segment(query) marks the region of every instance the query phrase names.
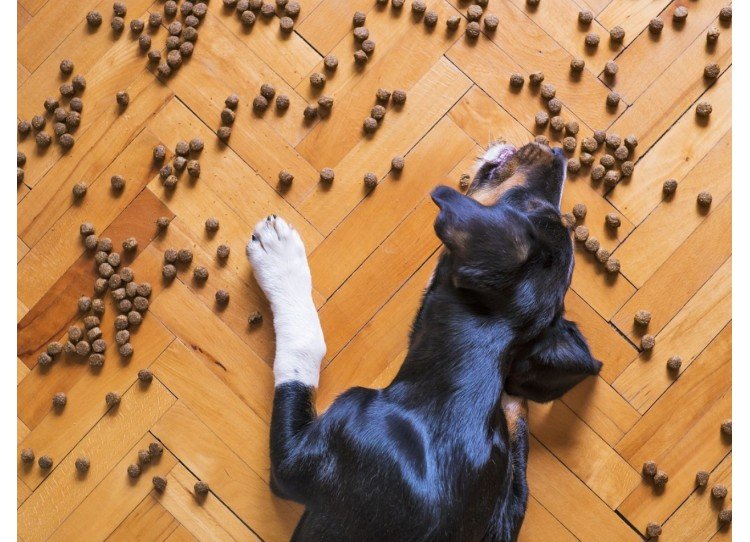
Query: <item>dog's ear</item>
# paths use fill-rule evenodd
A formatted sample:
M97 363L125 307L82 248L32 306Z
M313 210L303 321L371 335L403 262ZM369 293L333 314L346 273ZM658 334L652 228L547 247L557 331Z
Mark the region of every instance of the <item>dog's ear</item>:
M538 402L548 402L560 397L588 376L593 376L599 373L602 363L594 359L586 342L576 324L560 317L537 338L517 353L511 361L510 371L505 383L505 391L510 394L520 396Z
M440 210L435 222L435 233L456 258L456 265L453 270L455 284L460 287L476 290L498 290L511 278L511 273L528 259L531 249L531 224L527 218L508 206L499 206L488 207L457 191L446 186L439 186L430 194Z

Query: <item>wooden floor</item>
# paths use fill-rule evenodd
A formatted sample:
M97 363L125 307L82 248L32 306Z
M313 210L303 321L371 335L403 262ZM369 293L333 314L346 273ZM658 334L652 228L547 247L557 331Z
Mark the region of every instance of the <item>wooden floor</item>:
M286 540L302 510L270 494L268 447L274 343L271 314L243 253L254 223L271 212L283 216L301 231L310 257L315 295L328 345L318 400L322 410L348 386L386 386L405 355L408 328L440 248L432 228L436 209L427 194L439 182L454 186L493 138L522 144L535 137L534 115L545 108L536 88L509 89L509 74L543 71L564 105L562 117L580 122L579 141L596 129L638 137L635 173L609 193L592 181L587 168L569 178L562 201L565 212L581 201L589 208L584 224L623 265L614 278L580 244L566 312L581 326L603 368L600 376L579 386L560 401L531 407L530 495L523 541L640 540L651 521L663 526L662 540L729 540L732 529L718 529L717 512L731 505L731 440L721 436L720 423L731 416L731 26L717 21L726 0L543 0L535 11L522 0L490 0L487 12L499 15L500 28L473 41L444 27L448 16L465 15L469 2L427 0L440 17L433 31L411 15L409 1L401 12L369 0L304 0L293 34L281 35L277 18L258 20L250 31L218 0L210 2L192 57L169 79L161 83L127 27L118 38L111 30L112 0L20 0L18 4L18 118L42 114L44 98L58 95L60 60L70 57L87 82L75 146L65 154L56 143L41 153L30 136L17 145L27 156L24 182L18 186L18 448L53 457L52 470L18 464L18 531L22 540ZM122 254L138 282L151 282L150 308L132 339L133 359L121 361L114 343L115 303L106 294L102 330L109 345L101 371L63 355L45 372L36 363L50 341L65 340L68 327L81 321L75 302L81 294L92 295L96 270L77 230L86 220L118 248L127 236L139 239L137 254ZM165 144L170 160L177 141L203 138L200 179L192 183L184 173L175 191L165 191L151 158L154 145ZM330 52L341 61L322 91L335 99L331 117L306 124L301 111L320 94L308 82ZM365 138L361 129L380 87L409 92L403 108L389 107L377 133ZM363 70L353 63L352 13L367 12L366 26L378 47ZM291 99L287 113L252 114L252 101L265 81ZM191 248L195 259L169 284L162 281L163 252L169 248ZM234 91L241 97L232 136L225 147L216 138L225 97ZM141 449L157 439L166 451L132 482L126 472ZM639 352L641 331L633 327L633 314L650 309L656 344L650 356ZM577 17L583 7L597 14L590 28L603 38L597 50L586 50ZM127 0L127 21L163 11L163 1ZM640 474L645 460L654 460L670 477L662 492ZM699 100L713 104L711 120L699 123L694 110ZM94 8L104 14L101 28L89 31L84 15ZM282 193L276 187L281 169L294 173L293 187ZM706 189L714 198L709 211L699 213L695 196ZM209 482L211 492L202 503L192 496L197 479ZM152 33L154 48L164 48L169 18ZM662 199L662 182L672 177L680 184L673 199ZM715 83L702 78L707 63L718 62L722 73ZM319 183L319 170L331 166L337 176L330 189ZM122 394L121 406L108 412L103 397L111 390ZM684 26L673 25L672 12L683 3L690 13ZM610 45L608 31L619 24L626 31L623 44ZM729 485L730 495L723 502L710 498L712 485ZM707 490L696 490L694 479L699 469L711 472ZM665 22L661 37L652 37L646 26L657 15ZM89 474L77 477L74 464L81 455L91 459ZM620 70L613 81L602 74L605 61L615 58ZM624 98L614 111L604 105L611 86ZM192 279L193 266L206 266L211 274L204 285ZM585 57L586 69L577 77L570 76L570 59ZM57 413L50 402L56 392L67 392L67 407ZM678 376L666 370L666 360L677 354L684 360ZM83 180L89 187L84 200L73 201L71 188ZM209 237L203 224L210 215L220 219L220 231ZM362 178L371 170L381 182L366 195ZM406 156L401 176L388 172L394 155ZM213 301L218 289L227 289L232 299L223 309ZM220 264L215 251L222 242L232 247L228 262ZM714 25L722 32L713 48L706 45L706 31ZM119 90L128 90L131 104L123 111L114 100ZM109 190L114 173L127 179L121 194ZM622 218L616 233L604 226L607 212ZM155 474L169 480L163 495L151 488ZM145 367L156 376L146 387L135 376ZM248 316L258 309L265 318L259 327L248 326ZM172 222L160 235L154 221L165 215Z

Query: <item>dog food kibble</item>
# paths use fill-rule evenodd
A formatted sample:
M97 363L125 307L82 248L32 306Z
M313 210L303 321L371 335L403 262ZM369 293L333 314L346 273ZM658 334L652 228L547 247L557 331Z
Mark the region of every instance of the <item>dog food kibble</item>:
M605 223L608 228L615 229L619 228L621 224L621 221L618 215L614 213L608 213L605 217ZM636 315L636 321L638 316L638 312Z
M620 26L614 26L610 31L610 38L611 42L616 43L622 43L624 39L625 35L625 30Z
M718 515L718 519L719 523L723 526L730 524L732 521L732 509L726 508L720 511Z
M221 305L225 305L229 303L230 295L228 291L223 289L219 289L215 294L215 299L217 303Z
M375 47L375 43L373 40L367 39L361 43L361 45L362 51L369 57L374 51Z
M412 3L412 12L416 14L421 14L425 12L426 10L426 5L424 1L425 0L413 0Z
M631 161L626 161L621 164L620 169L621 175L627 177L631 176L634 170L634 163Z
M89 341L90 342L94 341L98 339L102 336L102 332L100 327L96 326L90 328L87 333L87 337Z
M562 145L563 149L568 153L572 153L575 149L577 145L577 142L575 138L571 136L563 138Z
M52 358L47 352L43 352L38 356L37 361L40 366L44 367L48 366L53 362Z
M688 15L688 9L684 6L678 6L673 13L673 20L678 23L681 23L685 21Z
M226 126L221 126L217 131L217 136L222 142L226 143L229 139L231 135L231 128Z
M569 173L577 173L580 171L581 167L581 163L579 159L577 158L571 158L567 163L567 169Z
M618 92L614 91L610 91L607 96L606 101L607 106L612 107L616 107L619 103L621 98Z
M130 21L130 26L131 32L135 35L139 35L143 32L145 25L143 21L139 19L134 19Z
M648 326L651 320L652 315L650 311L641 309L636 312L634 317L634 321L636 325L643 326Z
M93 300L92 301L92 311L96 314L101 315L105 312L105 308L104 301L101 299L95 299ZM115 276L114 274L113 277Z
M154 161L158 163L163 162L166 156L167 150L165 146L161 144L158 145L153 148L153 157Z
M572 229L575 226L576 220L572 213L562 213L561 217L561 221L564 226L568 229Z
M256 326L262 323L263 318L261 313L258 311L254 311L256 312L251 313L248 318L248 324L251 326Z
M580 58L573 58L570 63L570 69L575 73L579 73L583 71L585 67L585 63L584 59Z
M587 251L594 254L598 251L600 247L600 243L596 237L590 236L585 242L584 246Z
M123 30L125 25L123 17L115 16L111 21L110 25L112 29L115 33L119 33Z
M545 135L541 134L536 136L535 135L534 141L539 144L542 145L549 146L549 140Z
M378 121L382 120L384 117L386 112L385 108L381 105L378 104L373 107L371 111L371 117Z
M535 116L535 123L537 127L541 128L545 127L548 123L549 121L549 117L548 113L544 111L539 111Z
M53 461L51 457L47 455L44 455L39 458L38 463L39 467L44 470L46 470L50 469L53 465Z
M130 332L127 330L121 330L116 333L115 337L115 341L118 346L121 346L129 342L130 336Z
M377 120L372 117L367 117L363 122L363 129L365 133L371 133L375 132L378 126Z
M18 122L17 129L19 134L22 138L26 136L31 130L31 125L28 121L22 120Z
M485 17L484 22L485 29L489 32L494 32L499 25L499 19L495 14L490 14Z
M326 116L331 111L333 104L333 98L327 95L323 95L318 98L319 111L322 115L324 111Z
M646 538L648 539L655 538L659 537L662 533L662 528L659 524L654 522L650 522L647 526L646 531Z
M667 179L663 184L663 188L662 190L664 195L669 196L675 193L678 185L677 181L674 179Z
M154 476L152 480L153 485L156 490L160 493L162 493L165 491L167 484L167 479L164 478L160 476Z
M153 379L153 374L150 370L146 369L142 369L137 373L138 378L141 382L148 383L152 381ZM151 457L150 451L149 453L149 457Z
M58 141L61 147L68 149L73 147L75 143L75 140L73 136L67 133L63 133L63 134L59 136Z
M225 125L230 125L234 123L235 119L235 114L233 110L228 108L224 108L220 114L221 120Z
M113 175L110 180L112 189L116 191L120 191L124 188L125 184L125 180L123 176L119 175Z
M165 279L170 280L174 279L176 275L176 269L174 265L170 264L166 264L165 266L164 264L162 271L162 275Z
M550 121L550 128L554 131L558 132L562 131L565 127L565 122L562 117L558 115L551 118Z
M85 246L87 250L95 250L98 246L99 239L96 235L92 234L87 236L86 237L84 241Z
M269 83L265 83L261 85L260 94L268 100L270 100L274 98L276 92L274 86Z
M584 219L587 213L587 209L584 203L578 203L573 206L572 212L576 219L580 220Z
M36 134L35 139L38 146L44 148L49 147L52 141L51 137L47 132L41 131Z
M598 34L594 32L591 32L586 35L585 40L585 45L588 47L594 48L598 46L600 41L600 38Z
M102 339L96 339L91 345L92 349L94 353L98 353L100 354L106 351L106 343L107 342Z
M149 306L149 301L144 297L140 296L136 296L133 300L133 308L137 311L141 313L145 312ZM207 277L207 270L206 275Z
M399 172L403 170L405 164L404 159L402 156L396 156L392 159L391 164L391 166L393 170Z
M514 74L511 74L509 82L510 82L510 86L514 88L520 88L523 86L524 82L524 78L521 74L517 73L512 73Z
M469 38L474 39L478 38L481 32L481 28L478 22L472 21L467 24L466 29L466 34Z
M169 248L165 250L164 255L164 261L168 263L174 263L178 260L179 253L176 249L172 248Z
M613 257L610 257L605 264L605 268L607 272L611 274L615 274L619 272L621 267L620 263L618 259Z
M461 17L457 16L452 16L447 19L446 24L447 27L449 31L454 31L459 27L461 19Z
M98 270L99 275L103 278L109 278L113 275L114 271L113 267L107 262L105 262L99 265Z
M145 465L151 462L151 457L150 452L146 449L142 449L137 452L138 462L139 465Z
M75 326L71 326L68 331L68 338L72 343L76 343L82 339L83 335L83 331L79 327Z
M127 469L127 473L129 477L134 479L140 476L141 472L141 467L137 464L130 464Z
M721 427L721 432L727 436L731 436L732 434L732 421L731 419L727 419L722 422Z
M354 27L360 27L364 25L366 20L366 15L364 12L360 11L356 11L353 16L352 22Z
M278 178L279 184L286 187L290 186L292 184L294 177L291 173L285 170L279 171Z
M707 208L711 206L712 200L712 196L709 192L703 191L698 194L697 199L698 205L703 208Z
M105 402L108 407L111 408L118 405L121 401L121 397L119 393L113 392L108 392L105 397Z
M228 257L230 253L230 248L228 245L222 244L217 247L217 257L221 260L226 260Z
M587 152L583 152L579 154L579 159L582 165L589 166L593 163L594 159L593 155Z
M116 100L118 104L122 107L126 107L129 104L130 100L129 94L125 91L118 91L116 95Z
M722 7L719 14L719 19L724 22L731 22L732 18L732 6L730 5L728 6Z
M76 111L72 111L66 114L64 121L67 127L71 129L77 128L80 124L80 113Z
M68 59L63 59L60 63L59 68L62 73L68 75L73 72L74 66L74 64L72 60Z
M35 458L35 454L31 448L23 448L20 455L22 462L28 464L33 462Z
M157 72L160 77L165 78L170 76L172 71L172 70L169 65L165 62L160 62L157 68Z
M366 188L369 189L373 189L377 186L378 182L377 176L373 173L369 172L364 175L364 183Z
M592 137L587 137L582 140L581 144L581 148L585 151L589 153L595 152L598 148L598 144L596 140Z
M150 49L152 42L151 36L147 35L141 35L138 40L139 46L142 51L151 53ZM153 51L159 54L160 57L160 54L158 51Z
M199 496L204 496L208 494L209 490L209 486L206 482L202 481L199 481L194 484L194 490L196 495Z
M695 482L698 487L704 487L706 486L709 479L709 472L701 470L702 471L698 471L695 478Z
M711 493L713 498L718 499L723 499L727 496L728 492L727 487L721 484L717 484L712 487Z
M578 20L581 24L585 25L589 25L593 21L594 15L592 11L588 10L581 10L578 15Z
M671 371L677 371L681 368L682 361L681 357L677 356L673 356L668 359L667 364L667 368Z
M119 353L122 357L127 358L131 356L132 356L134 350L133 349L132 345L130 343L126 343L122 345L121 345L119 349Z
M54 395L52 401L54 408L61 409L66 405L67 401L67 397L65 393L59 392Z
M483 13L482 7L478 5L472 5L467 9L466 16L469 21L478 21L481 17Z
M556 94L556 90L555 86L550 83L545 83L541 85L541 89L540 93L542 97L547 100L554 98Z
M97 11L91 11L87 13L86 18L87 23L90 27L95 28L99 27L102 22L102 18L101 14Z
M707 32L706 37L707 43L711 44L715 43L718 39L720 34L720 32L718 28L711 26Z
M710 63L704 67L704 77L710 79L717 79L720 74L720 66L716 63Z
M653 335L647 334L648 335L644 335L641 339L641 348L644 350L652 350L655 345L655 338Z
M606 76L612 77L617 74L618 68L618 67L615 61L611 60L605 64L604 72Z
M137 326L141 324L142 320L142 315L138 312L134 310L132 310L127 314L127 318L129 325Z
M541 85L541 84L544 80L545 77L543 72L536 72L529 74L529 80L530 84L536 86Z
M203 281L207 280L209 273L207 268L203 266L196 266L193 271L193 276L196 281ZM141 298L142 299L146 300L145 298Z
M574 232L574 236L576 240L580 242L584 242L588 239L589 235L589 231L587 227L583 225L580 225L575 228Z
M152 457L160 457L163 453L163 447L160 443L155 441L155 442L150 443L148 448L150 453Z
M618 160L622 161L626 160L629 156L630 152L628 148L626 146L622 145L618 147L617 147L614 152L614 157Z
M170 223L170 221L168 217L159 217L156 221L157 228L161 231L167 229Z
M51 356L53 357L59 355L62 351L63 348L61 343L57 341L52 341L54 342L49 343L47 347L47 353Z
M662 32L664 25L663 20L657 17L652 19L649 23L649 30L651 34L658 35Z
M84 313L88 312L91 308L91 298L87 296L81 296L78 300L77 305L80 312Z
M654 476L654 483L656 487L664 487L667 483L669 478L667 473L661 470L657 470Z
M124 315L118 315L117 317L116 315L114 326L116 330L126 330L129 324L126 316Z
M310 77L310 82L313 87L320 88L324 86L326 81L325 75L319 72L314 72Z
M576 121L572 120L568 121L565 125L565 129L567 134L573 136L577 135L579 131L579 125Z
M67 132L67 128L66 124L61 122L58 122L53 125L53 131L55 135L59 137L66 133Z
M712 107L710 103L702 101L697 104L696 108L696 112L697 116L705 118L709 116L712 112Z

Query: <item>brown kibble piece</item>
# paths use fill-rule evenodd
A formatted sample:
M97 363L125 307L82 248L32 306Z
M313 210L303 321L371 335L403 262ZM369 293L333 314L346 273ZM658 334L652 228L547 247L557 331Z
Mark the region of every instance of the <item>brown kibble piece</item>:
M53 407L57 409L62 409L66 405L67 401L67 396L64 392L59 392L54 395L52 401Z
M22 462L28 464L33 462L35 458L35 454L31 448L23 448L20 455Z
M699 487L704 487L706 486L710 476L709 472L702 470L696 473L695 483Z
M569 173L577 173L580 171L581 167L581 163L579 159L577 158L572 158L568 160L567 165L567 169Z
M674 372L679 371L682 364L682 360L680 356L673 356L668 359L666 366L669 370Z
M524 84L525 81L523 76L521 74L517 73L513 73L510 77L509 82L510 82L510 86L514 88L521 88Z
M653 349L655 345L655 336L648 334L641 337L641 346L642 350L647 351Z
M588 10L581 10L578 15L578 21L583 25L588 25L594 20L594 15L592 11Z
M619 93L615 91L610 91L607 96L606 101L607 106L612 107L614 107L618 105L621 99Z
M568 229L572 229L575 225L576 221L574 216L570 213L562 213L561 216L561 221L564 226Z
M634 317L634 321L636 325L643 326L648 326L651 320L652 316L650 311L641 309L636 312Z
M725 508L720 511L718 515L718 519L719 523L723 526L730 524L732 521L732 510L729 508Z
M124 329L117 332L115 336L115 341L118 346L121 346L129 342L130 338L130 331Z
M674 194L676 190L678 185L676 179L667 179L663 184L663 191L664 195L670 196L670 195Z
M39 467L44 470L48 470L53 466L53 462L52 458L48 455L44 455L39 458L38 463Z
M129 477L134 479L140 476L141 472L141 467L137 464L130 464L127 469L127 473Z
M579 73L583 71L585 67L585 60L581 58L573 58L570 63L570 69L575 73Z
M215 298L216 302L221 305L225 305L228 304L230 297L229 291L222 289L216 291Z
M141 382L148 383L152 381L153 379L153 373L148 369L141 369L138 373L138 378ZM150 451L149 454L150 456Z
M583 225L580 225L575 228L574 233L574 237L577 241L581 242L585 242L589 237L589 231L587 227Z
M596 237L590 236L586 241L584 245L586 250L594 255L598 251L600 247L600 243Z
M713 44L718 40L720 33L719 29L713 26L708 29L706 36L707 43L712 44Z
M703 118L706 118L710 116L712 112L712 105L708 102L702 101L697 104L696 109L696 115Z
M377 176L373 172L369 172L364 175L364 183L366 188L371 190L377 186L378 182Z
M705 209L711 206L712 200L712 196L709 192L703 191L698 194L697 198L697 202L699 206Z
M715 79L719 76L721 71L719 65L716 63L710 63L704 67L704 77L708 79Z
M90 462L89 458L82 456L77 458L75 462L75 467L77 471L81 474L85 474L90 468Z
M570 153L574 152L577 146L577 142L575 138L571 136L563 138L562 145L563 149L567 152Z
M726 419L722 422L721 427L721 431L723 434L731 437L732 433L732 420L730 419Z
M226 260L228 257L230 253L230 248L228 245L222 244L217 247L217 257L221 260Z
M722 484L717 484L712 487L711 493L713 498L718 499L724 499L728 494L728 490L726 486Z
M171 264L167 264L163 266L162 273L163 277L168 280L171 280L175 278L177 273L175 266Z
M203 281L207 280L209 273L207 268L203 266L196 266L193 271L193 276L196 281Z
M217 218L215 217L209 217L205 222L205 228L207 232L211 233L215 233L219 228L219 222Z
M688 11L687 7L683 6L678 6L673 13L673 18L674 22L679 23L683 23L686 19L688 15Z
M625 35L625 30L620 26L614 26L610 31L610 38L611 42L616 43L622 43L624 39Z
M466 29L466 34L470 39L474 39L478 38L481 33L481 28L478 22L472 21L467 24Z
M165 491L167 484L167 480L164 478L160 476L154 476L152 480L153 485L156 490L160 493L162 493Z
M605 264L605 268L607 272L611 274L615 274L619 272L621 267L620 263L618 259L613 257L610 257Z
M399 172L403 170L405 164L404 159L402 156L396 156L392 159L391 166L394 171L395 171Z
M612 60L610 60L605 64L604 73L607 76L611 77L615 76L618 70L618 66L616 62Z
M584 219L587 213L587 209L585 204L581 203L578 203L573 206L572 212L576 219L580 220Z
M648 539L655 538L659 537L662 533L662 528L659 524L654 522L650 522L647 526L646 531L646 538Z
M367 117L363 123L363 129L365 133L371 133L375 132L378 126L377 120L372 117Z
M105 402L108 407L111 408L120 404L121 400L120 394L116 392L108 392L105 397Z
M657 487L664 487L667 483L669 478L667 473L659 469L654 476L654 485Z
M102 22L102 18L101 14L97 11L91 11L87 13L86 18L87 24L92 28L96 28L100 26Z
M194 489L196 496L203 497L208 494L209 490L209 485L203 481L199 481L194 484Z
M122 345L121 345L119 349L119 353L122 357L126 358L132 356L134 350L131 343L126 343Z
M651 19L649 26L649 30L651 34L658 35L662 32L664 25L663 21L659 17Z
M460 16L455 15L450 17L446 20L446 25L449 31L454 31L458 28L460 24L461 18Z
M248 324L251 326L256 326L262 323L263 318L261 313L258 311L254 311L256 312L251 313L248 318Z
M556 93L556 88L553 84L549 83L542 83L540 93L543 99L549 100L555 97Z
M319 72L314 72L310 77L310 82L313 87L320 88L324 86L326 82L326 76Z
M320 172L320 181L325 182L323 183L329 184L333 182L334 178L334 170L331 168L323 168Z
M323 60L324 66L327 70L331 71L335 71L338 65L338 60L336 56L331 54L325 56Z
M585 45L588 47L594 48L598 46L600 41L600 38L598 34L594 32L591 32L586 35L585 40Z
M288 170L283 170L279 172L278 177L279 184L284 187L287 187L291 185L294 179L293 173L292 175Z
M231 128L226 126L221 126L217 131L217 136L221 141L226 143L229 139L231 135Z
M537 127L542 128L548 124L549 120L549 114L545 111L539 111L535 116L534 122Z

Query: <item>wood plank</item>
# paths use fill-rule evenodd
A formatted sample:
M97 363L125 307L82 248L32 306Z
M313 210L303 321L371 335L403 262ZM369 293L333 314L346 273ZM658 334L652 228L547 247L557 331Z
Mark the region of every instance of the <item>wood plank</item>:
M573 542L578 540L573 534L536 500L533 495L529 495L527 507L524 522L519 535L519 542L536 542L542 540L552 540L562 542Z
M32 494L32 490L19 478L17 478L17 508L21 506L26 499Z
M661 186L666 179L673 178L679 181L718 143L731 128L731 108L727 107L731 100L731 89L732 71L731 66L704 95L704 99L715 105L714 110L709 122L702 126L698 121L692 109L686 112L649 152L638 161L632 176L607 195L607 199L634 224L640 224L662 200Z
M648 86L653 81L681 56L694 40L699 39L705 41L705 32L720 10L727 3L723 0L708 0L688 5L688 19L683 25L677 24L672 21L674 10L684 2L674 2L662 12L661 17L665 23L660 39L653 39L649 32L641 33L617 59L619 69L613 87L631 103L637 99ZM702 79L703 64L695 64L693 68L693 78Z
M167 540L167 542L192 542L198 540L182 525L177 525L179 526L175 529Z
M539 502L579 540L599 540L602 533L607 533L607 541L625 540L633 541L634 532L602 501L580 480L559 461L534 437L530 437L529 462L527 476L530 492ZM586 510L587 514L581 514L580 510ZM577 506L570 506L573 501Z
M644 413L674 381L662 362L676 354L683 358L683 371L724 327L731 318L731 257L721 267L704 285L686 305L680 313L668 323L656 337L656 345L649 354L643 354L635 359L613 383L613 387L625 397L639 412Z
M714 470L711 474L709 485L722 484L729 490L726 498L721 501L712 498L710 489L694 491L690 496L665 523L661 539L668 541L681 540L731 540L731 527L718 529L717 518L721 508L732 508L732 454L730 453Z
M174 530L178 527L179 523L152 495L147 495L141 502L106 540L113 542L125 542L131 540L162 542L168 539Z
M167 448L158 459L154 459L136 480L129 478L126 473L129 465L135 462L139 450L147 448L156 439L149 433L144 433L118 460L115 466L107 467L92 462L92 472L95 467L104 479L90 492L77 508L70 513L49 539L60 542L74 539L103 540L118 529L138 507L153 491L152 477L156 475L165 476L178 461Z
M642 32L648 32L647 28L651 19L660 15L670 2L670 0L636 0L628 2L610 2L597 16L597 20L607 29L611 29L616 26L622 27L626 31L622 46L627 47Z
M729 390L707 410L702 418L677 442L663 455L653 458L659 467L668 473L670 479L662 491L644 479L617 509L634 525L643 530L649 521L663 523L674 511L695 489L695 476L698 470L710 471L730 452L731 444L723 439L720 430L721 421L731 415L731 390Z
M199 500L195 495L193 486L199 480L181 464L177 464L172 470L167 478L169 490L159 496L159 502L167 510L198 540L224 540L228 541L241 540L261 541L258 537L228 508L211 493Z
M383 195L382 185L367 195L362 181L364 174L369 171L374 173L384 186L389 181L385 177L391 168L392 156L407 154L425 135L434 125L450 121L442 117L470 87L470 82L458 69L442 57L412 88L407 88L409 99L401 110L391 109L373 137L357 137L355 145L345 154L334 149L331 156L318 150L319 145L311 147L305 156L317 167L335 167L337 179L331 189L320 186L308 196L299 209L321 232L327 235L346 217L353 208L365 199L380 201ZM349 138L361 133L361 124L349 126L346 130L352 130L352 134L327 133L334 130L334 123L325 125L330 128L318 132L312 131L310 136L323 137L328 141L343 137ZM366 108L368 112L374 103L374 93L378 86L386 84L381 80L368 84L363 79L362 83L367 89ZM456 141L456 147L461 148L463 141ZM304 140L303 145L313 140L309 137ZM323 148L331 149L336 146L329 146ZM407 167L402 174L406 175Z
M172 343L155 362L153 369L157 378L163 383L210 429L230 448L265 482L270 482L269 424L247 407L227 385L213 373L206 360L196 355L182 342L178 340Z
M17 385L21 382L25 376L29 374L30 370L18 357L17 360Z
M625 266L622 272L637 287L642 286L653 274L695 230L701 224L707 219L705 214L696 211L697 196L702 190L711 193L714 201L707 214L711 215L729 194L731 189L731 130L719 142L680 182L678 191L668 200L661 201L640 225L616 251L615 256L621 259Z
M25 540L39 540L48 538L92 491L135 443L140 441L142 435L176 400L162 385L155 381L146 389L133 385L123 396L119 407L107 414L65 458L52 458L58 461L44 481L18 510L19 535ZM71 479L75 478L75 459L81 455L87 456L91 462L91 468L85 477L71 484ZM127 475L120 470L119 477L124 481ZM43 454L45 450L39 449L38 454Z
M664 326L674 318L684 305L730 256L732 251L731 234L731 206L732 200L731 196L720 203L687 240L674 251L670 257L641 287L612 319L612 323L625 335L637 344L644 333L658 334ZM641 308L651 311L651 321L647 327L639 326L634 322L634 316ZM690 269L690 273L685 273L685 269ZM669 292L668 296L663 295L665 291Z
M680 377L617 444L616 451L635 468L639 469L644 462L664 455L667 451L709 409L711 404L724 394L731 387L732 333L731 322L716 337L711 343L680 376Z
M273 496L269 486L265 483L237 457L235 453L224 444L183 404L179 402L154 425L152 431L172 452L183 460L183 464L200 479L208 481L213 494L230 508L262 538L275 540L288 539L291 535L301 512L298 506ZM193 438L199 434L203 438Z
M176 280L151 303L150 311L173 333L178 337L203 360L220 379L231 389L263 420L270 420L273 392L273 376L271 368L260 358L222 322L213 316L213 311L196 299L182 282ZM183 318L184 314L192 314L191 318Z
M707 45L705 36L702 32L681 56L679 61L674 62L655 79L643 93L641 97L616 120L610 130L621 135L636 134L638 139L638 154L643 155L667 132L683 112L694 107L694 103L706 91L706 82L696 70L712 62L718 63L724 70L732 64L731 33L731 26L725 27L715 19L711 24L721 29L721 35L715 46ZM609 7L616 10L636 8L645 2L651 5L659 4L650 0L640 0L636 2L613 2ZM641 9L636 11L639 17L649 11ZM659 39L671 39L668 35ZM626 41L629 35L626 29Z

